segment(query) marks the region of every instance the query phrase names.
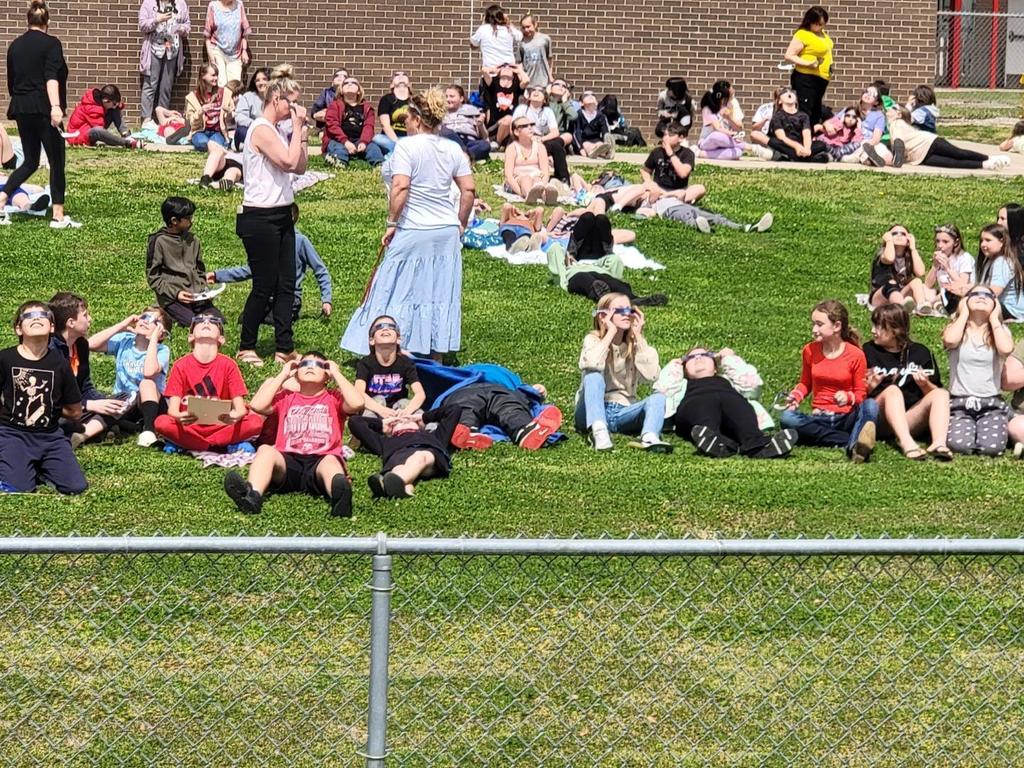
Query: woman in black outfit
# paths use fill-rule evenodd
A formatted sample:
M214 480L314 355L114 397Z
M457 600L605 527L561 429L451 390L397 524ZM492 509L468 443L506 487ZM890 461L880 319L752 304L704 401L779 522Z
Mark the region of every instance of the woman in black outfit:
M76 228L82 226L64 214L65 186L65 147L60 128L67 107L66 90L68 70L60 40L48 33L49 13L45 0L32 0L28 12L28 31L13 41L7 51L6 63L10 101L7 116L16 122L24 153L24 162L12 172L0 194L0 206L6 205L13 191L23 184L39 168L41 148L45 148L50 167L50 192L53 216L50 226L55 229Z

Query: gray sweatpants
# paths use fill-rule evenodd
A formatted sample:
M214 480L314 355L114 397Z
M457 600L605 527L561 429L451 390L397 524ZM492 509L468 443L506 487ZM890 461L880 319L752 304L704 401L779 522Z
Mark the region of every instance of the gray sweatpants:
M696 206L679 201L660 213L662 217L680 222L692 227L696 227L696 221L697 217L703 217L711 224L740 230L743 226L722 215L702 209Z
M948 448L957 453L964 454L980 453L984 455L995 456L1001 455L1007 447L1010 410L1006 402L999 397L952 397L950 403L950 424L947 439Z
M154 99L158 106L169 109L171 101L171 91L175 81L177 62L177 57L160 58L152 55L149 73L144 75L140 104L140 120L155 119L154 108Z

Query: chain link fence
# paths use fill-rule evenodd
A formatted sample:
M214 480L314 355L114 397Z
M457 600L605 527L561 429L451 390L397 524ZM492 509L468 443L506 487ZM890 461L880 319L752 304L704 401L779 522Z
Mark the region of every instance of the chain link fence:
M0 766L57 765L436 766L792 766L1013 765L1024 752L1024 681L1019 672L1024 654L1024 540L605 540L387 539L3 539L0 543Z
M935 85L939 90L939 105L944 119L966 122L1010 123L1022 117L1022 99L1024 92L1021 79L1024 74L1024 0L1014 0L1010 4L1011 12L939 11L937 15Z

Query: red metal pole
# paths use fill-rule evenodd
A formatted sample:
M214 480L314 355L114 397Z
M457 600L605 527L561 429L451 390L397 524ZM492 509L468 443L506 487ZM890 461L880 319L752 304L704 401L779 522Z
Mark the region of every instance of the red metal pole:
M993 0L991 31L991 41L989 79L989 88L994 89L997 87L997 65L998 43L999 20L997 15L999 12L999 0Z
M951 26L950 57L949 61L950 71L950 88L959 88L961 61L961 17L954 14L951 18ZM951 11L955 14L961 12L962 0L952 0L951 7Z

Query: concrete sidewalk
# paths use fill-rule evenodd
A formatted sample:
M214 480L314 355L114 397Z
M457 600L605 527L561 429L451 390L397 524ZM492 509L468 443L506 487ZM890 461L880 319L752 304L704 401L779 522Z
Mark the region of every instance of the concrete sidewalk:
M827 164L766 161L756 157L746 155L737 160L715 160L698 158L697 164L748 170L782 169L823 172L840 171L870 171L901 175L913 174L955 177L1003 177L1008 178L1024 176L1024 155L1011 152L1001 153L997 146L962 140L954 140L956 146L976 151L987 155L1006 154L1010 159L1010 165L996 170L968 170L906 165L898 169L889 167L882 168L850 163L831 162ZM641 152L616 151L614 162L641 165L654 145ZM571 165L603 165L608 161L570 156L569 161Z

